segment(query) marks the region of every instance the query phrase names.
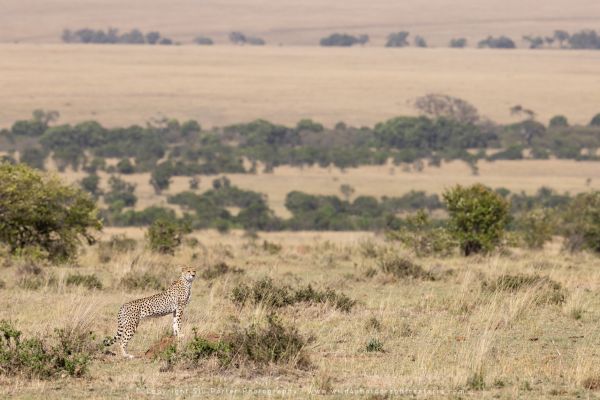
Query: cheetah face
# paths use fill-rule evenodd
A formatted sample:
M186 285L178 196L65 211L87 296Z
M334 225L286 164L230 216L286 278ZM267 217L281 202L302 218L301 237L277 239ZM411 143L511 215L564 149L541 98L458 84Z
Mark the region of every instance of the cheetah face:
M182 276L186 281L191 282L195 279L196 271L190 268L186 267L185 266L182 270Z

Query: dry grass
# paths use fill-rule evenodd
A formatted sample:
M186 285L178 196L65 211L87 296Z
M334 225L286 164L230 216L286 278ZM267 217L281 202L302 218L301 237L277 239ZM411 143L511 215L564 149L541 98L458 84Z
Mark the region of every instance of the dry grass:
M542 122L557 114L565 114L572 123L588 123L599 110L600 92L594 84L600 65L600 52L544 50L537 51L521 50L386 49L380 48L327 49L315 47L269 47L261 48L220 46L209 48L186 46L175 47L55 45L0 45L0 82L4 95L0 100L0 127L8 126L16 120L29 117L33 108L59 109L62 123L94 119L108 125L141 124L160 115L181 119L195 118L205 126L232 124L260 118L293 125L302 118L312 118L331 126L341 120L356 126L369 125L402 114L414 114L412 100L429 92L440 92L463 98L474 104L486 116L498 122L512 121L508 108L519 103L534 110Z
M58 42L63 29L85 27L104 28L111 26L127 29L138 27L144 30L157 30L177 40L187 42L200 33L210 35L219 43L227 42L227 33L233 30L240 30L265 37L271 44L298 45L314 45L323 36L333 31L370 34L373 42L380 46L388 32L405 29L424 36L434 45L446 44L451 37L464 36L474 41L490 34L509 34L518 39L524 34L545 34L557 29L577 30L587 27L597 27L600 20L600 9L594 0L572 0L568 5L558 0L547 0L542 4L535 0L493 0L482 3L476 0L431 0L425 3L418 0L393 1L389 0L377 0L366 2L359 0L333 0L329 1L309 0L282 3L275 0L257 1L231 0L227 1L209 0L200 2L191 0L149 0L142 2L124 3L118 0L89 0L84 2L73 0L50 0L33 4L17 0L5 0L3 12L0 16L0 41L43 42Z
M305 335L312 334L316 340L306 348L314 368L304 371L280 366L259 374L247 368L224 371L214 368L188 370L175 367L172 371L160 372L161 363L141 356L170 329L170 317L143 321L130 346L131 353L141 357L129 362L114 356L104 356L92 363L89 379L64 378L53 383L0 378L0 396L28 398L102 397L125 398L161 393L162 397L199 393L216 388L238 391L237 398L260 398L259 390L286 389L291 398L307 397L307 390L327 392L343 397L344 390L428 390L437 397L467 396L511 398L520 397L532 398L593 396L600 376L596 326L600 318L598 297L594 294L600 289L600 261L596 256L560 254L555 245L536 252L515 249L510 255L468 258L421 259L417 262L427 270L455 271L439 280L387 279L380 275L365 277L365 270L376 267L376 260L360 248L366 239L379 248L391 248L370 233L287 233L261 234L261 238L283 245L281 253L273 255L250 243L237 232L223 236L213 232L195 232L201 246L181 249L174 258L152 255L142 250L119 255L106 264L98 264L96 250L90 249L81 257L78 272L99 276L105 289L90 291L61 284L70 267L52 268L59 282L54 286L35 290L23 290L16 286L15 266L1 268L0 277L7 285L0 292L0 318L10 318L27 334L43 334L68 322L94 330L100 338L114 333L115 316L120 303L152 292L126 292L117 285L121 277L132 269L176 276L177 264L190 263L200 270L221 260L246 269L246 274L227 274L208 283L200 279L195 282L191 302L184 316L183 332L189 340L194 326L203 337L217 337L235 320L244 327L265 316L264 306L238 308L228 299L232 288L241 280L270 276L274 281L332 287L360 301L348 315L328 305L295 305L278 311L284 322L292 323ZM481 282L518 274L546 276L562 285L568 294L565 304L543 304L536 301L539 287L534 285L514 292L483 290ZM384 352L367 352L364 348L369 341L382 343ZM132 236L141 236L132 230L118 230ZM578 319L572 310L580 310Z

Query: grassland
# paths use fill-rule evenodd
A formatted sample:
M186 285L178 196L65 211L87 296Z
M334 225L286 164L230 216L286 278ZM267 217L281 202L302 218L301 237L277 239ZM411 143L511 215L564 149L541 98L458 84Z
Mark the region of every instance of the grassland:
M327 49L315 47L274 47L258 48L225 46L209 48L186 46L173 47L65 45L0 45L0 86L4 90L0 102L0 127L10 126L15 120L29 118L32 110L38 108L60 110L62 123L69 123L93 119L110 126L143 123L153 118L164 116L181 119L196 119L206 127L238 123L263 118L279 123L294 124L302 118L312 118L329 126L341 121L357 126L371 125L394 116L415 114L412 103L416 97L432 92L439 92L463 98L475 105L484 116L498 122L516 121L509 113L509 107L519 104L534 110L539 120L545 122L557 113L567 116L571 123L587 124L599 110L600 96L598 74L600 67L600 52L544 50L537 51L523 50L512 51L488 50L354 48L350 49Z
M58 42L63 29L84 27L105 28L109 26L125 29L137 27L144 30L158 30L167 36L188 43L198 34L210 35L219 43L227 42L227 33L233 30L240 30L265 37L271 44L296 45L315 45L321 37L334 31L370 34L374 45L382 45L386 35L392 31L405 30L425 36L433 45L446 45L451 37L468 37L472 43L488 35L508 34L517 39L526 34L548 34L555 29L577 30L596 27L600 21L600 6L594 0L573 0L567 4L558 0L548 0L541 3L535 0L492 0L484 2L473 0L430 0L426 2L415 0L398 1L386 0L365 1L361 0L334 0L325 2L317 0L289 1L266 0L262 1L222 0L197 1L191 0L154 0L127 2L116 0L51 0L40 2L5 0L0 18L0 41L37 43Z
M600 188L600 170L596 162L581 162L570 160L521 160L511 161L479 162L479 174L475 176L465 162L457 161L443 164L440 168L426 166L419 172L409 166L364 166L343 171L335 168L325 168L313 167L308 168L278 167L271 173L243 174L225 174L233 184L241 188L262 193L267 196L269 205L280 217L288 217L289 213L284 205L286 196L290 191L297 190L312 194L334 195L341 196L340 185L349 184L355 189L354 197L362 195L374 196L378 198L385 196L400 196L412 190L441 194L445 189L457 184L468 185L479 182L494 188L504 187L516 193L523 191L529 194L533 194L544 185L561 193L567 192L574 194ZM189 177L174 177L169 189L158 195L149 183L151 174L133 174L120 176L125 180L136 185L135 193L138 198L137 209L143 209L152 205L168 206L167 197L189 189ZM62 175L66 181L74 183L86 176L85 172L68 171ZM212 181L215 177L201 176L198 192L203 192L212 188ZM102 190L108 191L108 174L100 172Z
M600 379L597 326L600 321L600 265L598 257L562 253L557 242L538 252L515 249L487 257L456 257L412 259L435 276L435 280L401 279L378 272L378 259L383 253L412 258L407 251L368 233L264 233L256 243L236 231L224 236L211 232L194 233L201 243L198 247L184 247L173 257L151 255L140 242L134 251L114 255L109 262L100 263L96 248L87 249L75 267L48 267L47 272L55 276L55 282L34 291L20 287L17 280L27 277L19 263L6 261L0 272L5 287L0 290L0 319L10 319L28 335L43 335L73 322L95 332L99 338L114 334L116 313L121 303L153 292L124 290L118 282L131 269L138 272L148 271L167 280L176 278L179 264L193 264L200 271L220 261L245 270L244 274L225 275L209 282L198 277L183 323L184 341L191 337L193 326L205 337L219 337L234 320L244 326L263 318L268 311L261 305L236 308L228 298L235 284L265 276L290 284L308 283L341 291L360 302L347 314L327 305L298 305L278 310L283 321L296 325L303 335L313 335L314 341L306 348L313 366L308 370L296 370L292 365L274 366L260 372L248 367L221 370L208 363L199 369L182 369L160 372L162 362L141 357L146 350L170 330L170 317L143 321L129 348L139 358L129 361L106 354L93 361L87 379L63 378L52 381L30 381L20 378L0 378L0 396L15 398L196 398L218 389L238 392L221 395L230 398L263 398L266 390L289 390L279 397L306 398L319 391L332 393L332 398L347 398L347 391L365 390L352 398L372 398L383 390L419 390L422 396L440 398L474 397L481 398L591 398L597 393L585 387ZM489 290L486 285L504 274L544 275L561 284L566 302L543 302L544 288L534 285L513 291ZM104 287L100 291L65 285L65 277L72 272L97 275ZM282 245L281 252L273 254L262 249L262 239ZM383 343L383 352L366 352L366 344L373 338ZM118 232L142 239L141 230L107 231L106 236Z

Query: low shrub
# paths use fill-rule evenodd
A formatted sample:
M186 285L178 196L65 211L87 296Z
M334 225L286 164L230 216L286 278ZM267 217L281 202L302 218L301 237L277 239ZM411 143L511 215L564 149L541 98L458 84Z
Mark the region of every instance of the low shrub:
M120 286L126 289L131 290L146 290L150 289L157 290L164 290L165 288L160 278L148 272L141 273L132 271L128 273L121 279Z
M406 226L396 230L391 230L386 232L386 238L390 240L398 241L411 250L419 257L434 255L450 255L458 244L444 228L434 227L428 215L425 211L421 210L414 215L406 218Z
M294 288L287 286L282 286L275 284L271 278L266 277L256 281L250 286L244 283L240 284L233 288L231 296L232 301L241 306L249 302L253 304L262 304L268 307L274 308L278 308L302 302L315 304L320 303L325 303L330 304L337 309L348 313L357 302L344 294L329 288L322 290L314 289L310 284L304 287Z
M536 296L536 303L541 304L561 304L565 302L566 296L565 291L561 284L545 276L520 274L513 275L506 274L499 276L496 280L482 282L482 289L492 292L516 292L532 288L536 288L538 292Z
M103 286L101 282L94 274L90 275L85 275L77 273L75 274L69 274L64 283L68 286L83 286L90 290L95 289L101 290Z
M230 266L224 262L220 262L213 265L204 270L200 275L203 279L208 280L213 280L221 276L228 274L241 274L245 272L244 270L239 268Z
M92 333L66 329L57 329L51 337L43 339L39 338L22 338L22 332L16 329L10 322L4 320L0 322L0 374L10 376L20 375L29 378L49 379L66 374L75 377L85 376L90 361L97 348L93 343L95 339Z
M259 366L266 366L272 364L283 364L290 363L299 368L304 369L310 367L310 361L305 351L305 347L308 340L303 337L294 326L285 326L275 315L271 314L267 318L266 326L261 326L257 324L252 324L249 328L243 329L239 329L228 335L225 340L234 356L233 360L240 363L249 362Z
M378 266L381 272L391 275L399 279L405 279L409 278L427 280L435 280L435 277L429 272L425 270L419 265L415 263L407 257L396 254L383 254L378 261Z
M375 338L371 338L367 343L365 347L366 352L384 352L383 345L383 344L380 340Z

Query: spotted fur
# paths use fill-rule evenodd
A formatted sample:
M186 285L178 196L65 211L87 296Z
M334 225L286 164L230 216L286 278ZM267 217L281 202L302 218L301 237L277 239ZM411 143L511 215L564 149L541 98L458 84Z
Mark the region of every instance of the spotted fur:
M190 299L192 283L195 277L196 271L184 268L179 279L174 282L166 291L155 295L125 303L119 310L117 332L113 338L106 341L104 345L108 346L119 341L122 355L128 358L133 358L133 356L127 353L127 346L128 342L133 336L141 319L151 317L158 317L172 314L174 318L173 321L173 330L174 336L180 337L180 325L183 311Z

